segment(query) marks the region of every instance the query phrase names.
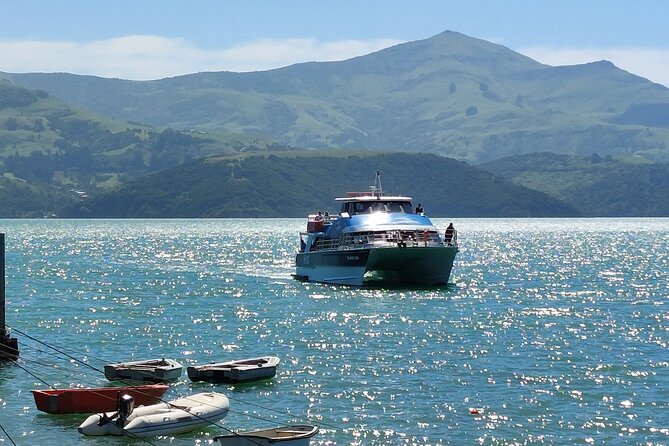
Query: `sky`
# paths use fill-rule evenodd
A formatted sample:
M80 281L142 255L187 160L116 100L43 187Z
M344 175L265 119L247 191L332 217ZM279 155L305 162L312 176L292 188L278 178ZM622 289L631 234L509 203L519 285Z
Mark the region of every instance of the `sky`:
M0 73L60 72L137 80L149 80L207 71L258 71L281 67L301 62L342 60L366 54L404 42L426 39L447 30L497 43L548 65L571 65L607 59L620 68L669 87L669 0L331 0L32 0L0 0Z

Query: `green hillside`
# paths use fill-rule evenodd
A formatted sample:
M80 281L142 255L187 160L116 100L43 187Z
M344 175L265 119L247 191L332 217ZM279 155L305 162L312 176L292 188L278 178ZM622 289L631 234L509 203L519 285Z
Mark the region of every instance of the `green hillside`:
M553 197L568 203L588 216L669 216L669 164L650 164L641 160L622 161L593 154L588 157L571 156L548 153L537 153L500 159L480 166L496 175L503 177L517 184L541 191Z
M439 216L669 215L666 193L669 153L669 89L602 62L550 68L500 45L446 31L432 38L404 44L341 62L299 64L275 70L250 73L203 73L142 82L58 73L0 74L0 196L6 203L2 217L70 216L185 216L303 216L308 210L331 207L331 199L352 187L366 187L370 173L380 169L399 193L411 194ZM414 153L417 157L396 154L372 155L373 151ZM471 166L479 163L507 182Z
M119 217L128 218L151 217L303 217L309 212L320 210L336 211L334 198L350 191L366 191L373 183L376 170L382 171L384 193L408 195L421 202L429 215L435 217L539 217L580 215L574 209L541 193L508 183L463 162L428 154L341 154L337 156L325 156L321 153L293 153L211 158L200 160L127 183L116 192L99 196L63 211L62 215L68 217Z
M63 104L44 91L21 88L5 80L0 80L0 174L4 175L4 181L0 185L0 197L6 197L1 215L7 217L41 216L50 214L78 199L81 194L94 195L101 191L114 188L128 180L206 156L247 151L278 149L283 146L273 141L244 135L226 135L168 129L161 130L99 116L95 113Z
M153 81L141 82L64 74L4 74L6 78L26 87L45 90L64 101L125 121L143 122L158 127L261 135L295 147L335 149L358 148L435 153L477 163L512 155L542 151L586 155L593 152L620 157L633 155L660 161L669 160L669 129L666 120L653 118L653 111L669 108L669 89L600 61L576 66L549 67L499 45L453 32L445 32L428 39L403 44L368 55L339 62L305 63L269 71L248 73L201 73Z
M0 210L0 218L40 218L56 216L63 207L75 205L80 200L78 196L66 190L45 185L34 184L15 178L10 173L0 177Z

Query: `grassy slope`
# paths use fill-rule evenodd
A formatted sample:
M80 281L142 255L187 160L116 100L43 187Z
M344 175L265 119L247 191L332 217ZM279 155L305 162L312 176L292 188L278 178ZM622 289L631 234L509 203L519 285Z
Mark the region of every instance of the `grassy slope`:
M4 175L0 187L0 196L5 204L0 214L4 217L39 217L56 213L63 207L71 204L77 199L72 189L83 190L93 195L100 190L113 189L129 179L162 169L172 167L199 157L243 151L266 150L280 145L273 141L249 135L218 134L206 132L178 132L168 129L162 131L98 115L92 112L63 104L44 91L21 88L7 81L0 80L0 174Z
M494 161L480 166L496 175L506 178L514 183L538 190L564 201L581 210L585 215L598 216L669 216L669 165L648 163L638 158L624 161L600 157L594 154L589 157L582 157L542 153L516 156Z
M0 176L0 202L3 204L0 207L0 218L41 218L58 214L63 206L70 206L75 205L77 199L74 195L56 188L43 185L37 185L31 184L19 179L14 178L10 175Z
M68 100L116 118L147 122L158 126L265 135L294 146L329 148L365 147L386 150L439 153L473 162L480 162L515 154L547 150L562 153L640 154L651 159L669 159L669 130L647 112L630 114L628 109L645 104L669 104L669 89L623 71L605 61L569 67L551 67L540 64L505 47L451 32L445 32L429 39L403 44L368 55L340 62L299 64L275 70L251 73L202 73L154 81L138 82L61 74L6 75L21 83L44 89Z

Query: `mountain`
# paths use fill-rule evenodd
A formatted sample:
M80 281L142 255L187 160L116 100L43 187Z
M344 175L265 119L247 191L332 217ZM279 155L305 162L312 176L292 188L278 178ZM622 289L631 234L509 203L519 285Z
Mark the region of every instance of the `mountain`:
M20 87L6 80L0 80L0 176L0 198L4 198L0 217L35 217L56 213L64 206L78 200L81 195L94 195L97 191L113 188L127 180L210 155L283 148L279 143L243 135L224 135L201 132L191 132L168 129L157 130L146 126L111 119L81 108L64 104L42 90L31 90Z
M617 216L621 217L644 216L650 217L659 216L664 217L669 216L669 164L650 163L639 160L635 162L616 160L609 157L602 157L595 153L588 157L562 155L550 153L536 153L499 159L479 166L498 176L506 178L516 184L540 191L569 204L587 216Z
M489 173L460 161L429 154L377 153L343 152L333 156L320 153L295 152L259 155L226 156L203 159L126 183L117 191L98 196L63 211L65 217L126 218L167 217L305 217L307 213L322 210L338 211L334 198L350 191L367 191L374 182L376 170L382 172L384 193L413 196L416 203L420 202L431 217L543 217L580 215L575 209L543 194L499 179Z
M475 163L485 162L511 155L545 151L565 154L586 155L595 152L620 158L634 156L656 161L669 161L669 126L666 117L655 117L669 109L669 89L627 72L606 61L551 68L502 46L448 31L427 39L403 44L341 62L305 63L268 71L248 73L215 72L194 74L152 81L133 81L54 73L0 75L24 87L47 91L61 100L120 120L146 123L155 127L261 135L294 147L335 149L356 148L434 153Z

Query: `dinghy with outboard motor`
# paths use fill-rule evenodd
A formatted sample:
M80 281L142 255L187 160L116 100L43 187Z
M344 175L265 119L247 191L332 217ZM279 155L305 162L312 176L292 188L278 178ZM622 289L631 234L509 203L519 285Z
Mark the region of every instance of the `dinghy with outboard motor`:
M227 415L229 408L229 400L224 394L213 392L204 392L167 402L134 408L134 399L128 395L124 395L119 398L117 411L96 414L89 417L77 428L81 434L93 436L108 435L142 437L156 435L171 435L189 432L218 422Z

